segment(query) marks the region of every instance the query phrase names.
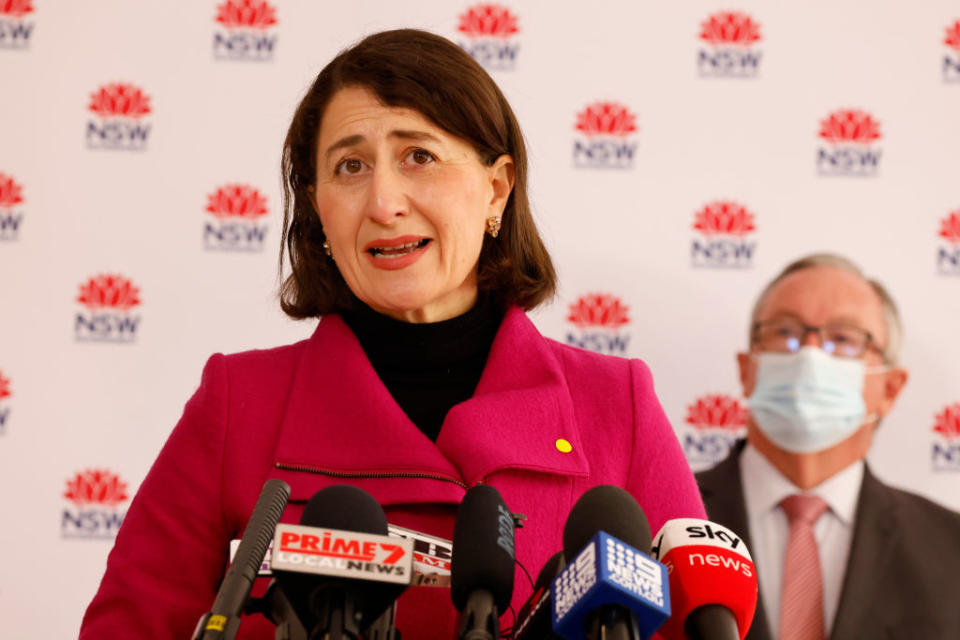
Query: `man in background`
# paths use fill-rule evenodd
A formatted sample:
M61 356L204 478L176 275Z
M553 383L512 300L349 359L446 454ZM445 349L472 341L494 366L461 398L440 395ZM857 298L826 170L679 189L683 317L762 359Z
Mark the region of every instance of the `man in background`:
M960 639L960 515L919 496L887 486L873 475L864 461L880 421L889 412L908 378L907 371L897 364L902 331L896 304L880 283L866 278L855 264L837 255L819 254L803 258L787 266L759 296L752 313L748 352L737 354L741 385L748 404L747 439L714 468L697 475L709 518L742 534L756 564L760 588L758 609L747 640L897 638Z

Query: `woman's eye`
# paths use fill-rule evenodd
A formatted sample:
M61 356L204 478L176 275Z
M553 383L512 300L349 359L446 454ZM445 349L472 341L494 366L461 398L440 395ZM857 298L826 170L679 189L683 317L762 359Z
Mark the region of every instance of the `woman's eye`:
M335 173L339 175L340 173L353 174L359 173L363 168L363 163L360 159L350 158L342 161L336 166Z
M421 165L427 164L435 160L435 157L429 152L423 149L414 149L408 154L407 159L414 164Z

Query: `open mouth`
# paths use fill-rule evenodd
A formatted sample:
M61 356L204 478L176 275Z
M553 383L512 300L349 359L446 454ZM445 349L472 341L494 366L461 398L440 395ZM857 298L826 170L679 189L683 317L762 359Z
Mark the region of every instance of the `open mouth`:
M408 255L427 246L431 239L429 238L424 238L418 241L409 242L404 244L390 247L373 247L367 250L374 258L381 259L386 259L397 258Z

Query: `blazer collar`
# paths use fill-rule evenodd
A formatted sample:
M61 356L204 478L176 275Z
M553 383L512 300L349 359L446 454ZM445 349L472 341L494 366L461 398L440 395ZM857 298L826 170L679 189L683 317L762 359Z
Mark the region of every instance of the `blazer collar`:
M865 464L862 484L858 501L856 520L842 589L837 611L832 637L856 637L865 629L871 628L871 609L875 606L877 586L885 584L890 563L894 560L892 552L898 517L895 503L891 499L889 490L870 471L869 466Z
M455 479L471 487L499 469L521 469L567 475L587 476L589 469L581 447L570 396L560 363L549 346L520 308L509 308L494 340L488 360L473 398L454 406L448 413L436 444L429 440L409 419L383 385L352 332L338 315L324 316L309 342L295 373L274 462L336 472L427 473ZM572 444L572 453L562 453L555 445L560 438Z

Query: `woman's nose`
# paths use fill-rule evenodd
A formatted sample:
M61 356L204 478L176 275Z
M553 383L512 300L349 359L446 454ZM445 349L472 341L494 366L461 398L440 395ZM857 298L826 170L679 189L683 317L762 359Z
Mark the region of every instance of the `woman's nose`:
M376 222L386 225L408 213L408 202L405 181L395 167L379 164L374 168L367 206L367 215Z

